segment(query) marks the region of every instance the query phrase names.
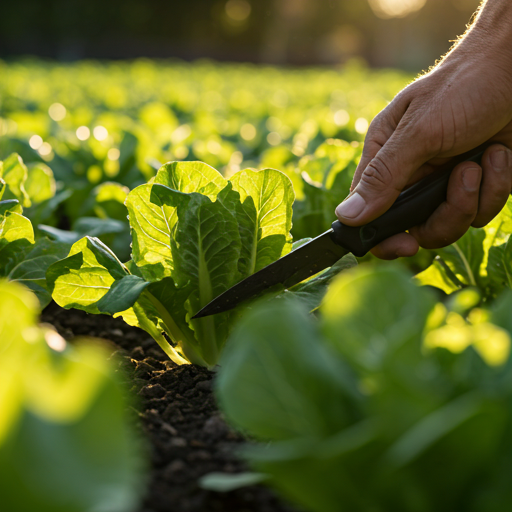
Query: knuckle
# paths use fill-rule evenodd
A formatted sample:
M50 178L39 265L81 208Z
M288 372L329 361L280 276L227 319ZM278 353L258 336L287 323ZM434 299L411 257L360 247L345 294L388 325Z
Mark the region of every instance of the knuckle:
M369 164L361 177L361 182L371 189L381 190L391 188L396 188L394 176L390 168L384 160L377 155Z

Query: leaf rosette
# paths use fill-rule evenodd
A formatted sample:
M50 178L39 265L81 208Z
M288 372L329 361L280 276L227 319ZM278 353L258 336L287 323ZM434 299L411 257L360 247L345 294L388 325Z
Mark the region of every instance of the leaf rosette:
M232 325L239 316L242 309L200 319L191 319L203 306L238 282L288 253L292 248L291 226L294 195L291 183L287 176L274 169L240 171L227 180L213 168L201 162L173 162L163 166L149 183L136 187L126 198L132 237L132 259L125 265L98 239L85 237L74 244L67 258L53 265L46 274L55 302L66 308L74 307L94 314L105 313L123 317L126 322L144 329L151 334L172 360L179 364L189 362L211 367L216 365ZM321 298L333 272L328 272L298 289L313 310ZM349 260L334 270L354 265L354 260ZM280 294L281 290L273 290L273 295Z

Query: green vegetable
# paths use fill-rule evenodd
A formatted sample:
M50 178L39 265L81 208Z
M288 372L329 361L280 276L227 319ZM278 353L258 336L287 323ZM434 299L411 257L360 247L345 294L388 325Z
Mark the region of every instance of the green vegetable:
M51 296L47 289L45 273L51 264L63 258L69 250L69 244L51 241L45 238L35 241L33 228L30 220L22 215L22 209L17 200L0 201L0 277L4 277L12 281L20 282L31 289L37 295L42 309L51 301Z
M483 228L478 229L472 228L459 240L450 246L436 250L437 257L431 266L415 277L421 284L434 286L449 294L469 286L479 288L483 301L490 301L496 297L506 288L512 287L512 277L511 256L512 246L509 242L512 231L512 198L502 211L493 221Z
M219 403L229 421L261 443L248 446L244 452L254 471L267 475L267 483L307 510L320 512L381 510L414 512L466 510L473 512L501 511L512 505L508 475L512 465L512 436L511 323L512 291L502 297L490 311L474 308L480 296L470 289L457 293L446 307L434 301L431 292L412 283L408 274L394 266L363 266L341 274L330 287L315 318L294 300L267 302L244 316L231 335L221 359L216 388Z
M141 443L127 417L127 403L116 373L108 361L109 353L95 342L86 339L78 340L70 348L56 332L36 326L37 299L20 285L0 280L0 373L2 380L0 391L0 477L2 484L2 507L10 512L25 512L33 509L42 512L89 512L93 510L108 510L114 512L125 512L137 510L145 482Z
M75 307L94 314L105 313L122 316L129 324L138 326L150 333L169 356L177 363L190 362L211 367L215 366L233 324L241 312L237 310L193 321L192 316L210 301L233 285L289 252L292 247L290 231L294 195L290 182L285 175L276 170L240 171L227 180L214 169L200 162L168 163L160 169L154 180L133 190L126 199L132 234L132 260L125 265L98 239L87 237L74 244L67 258L50 266L47 276L54 300L65 308ZM340 265L297 288L296 292L307 298L311 309L317 306L329 281L336 272L356 263L348 257Z

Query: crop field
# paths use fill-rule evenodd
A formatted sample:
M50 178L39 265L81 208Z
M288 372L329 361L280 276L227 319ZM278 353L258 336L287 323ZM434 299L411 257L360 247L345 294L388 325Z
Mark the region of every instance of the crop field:
M202 318L193 316L217 296L330 228L336 207L348 194L370 121L413 77L395 70L371 71L355 60L341 69L293 69L200 61L192 64L144 59L131 62L84 61L67 65L31 60L0 64L0 494L8 512L207 512L216 510L266 512L431 512L503 512L511 504L512 436L512 241L512 200L486 228L471 229L454 245L390 262L347 254L323 271L293 286L284 282L229 311Z

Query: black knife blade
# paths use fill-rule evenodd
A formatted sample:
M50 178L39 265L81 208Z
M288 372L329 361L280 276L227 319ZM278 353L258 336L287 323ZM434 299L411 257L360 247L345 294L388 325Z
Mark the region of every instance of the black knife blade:
M235 285L214 299L197 313L193 318L199 318L227 311L234 308L240 303L256 296L279 283L288 288L332 265L343 256L350 252L359 257L363 256L379 243L388 238L425 222L446 199L446 193L451 172L460 162L469 161L480 163L488 143L469 152L454 158L434 172L401 193L391 208L380 217L364 226L358 227L349 227L338 221L334 222L331 229Z
M267 289L280 284L288 288L333 265L342 257L350 252L334 241L334 230L330 230L310 241L235 285L217 297L198 312L193 318L199 318L227 311L235 307L240 303L248 299L255 297Z

